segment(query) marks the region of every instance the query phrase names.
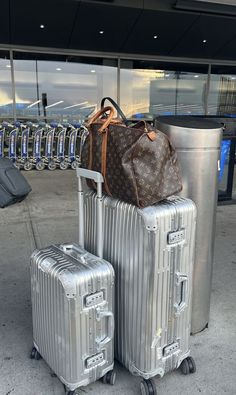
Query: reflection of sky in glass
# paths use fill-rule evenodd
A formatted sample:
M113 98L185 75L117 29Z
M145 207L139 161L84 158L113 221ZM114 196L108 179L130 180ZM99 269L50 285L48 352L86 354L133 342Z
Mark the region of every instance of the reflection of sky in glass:
M47 116L56 118L65 119L72 117L76 119L83 118L91 113L98 107L103 96L113 96L116 100L117 91L116 87L117 79L117 70L115 67L75 63L51 61L38 61L26 60L15 60L14 64L16 88L17 102L26 104L21 108L17 107L17 114L23 116L32 116L43 115L42 98L42 94L46 92L47 98L47 106L46 108Z
M0 59L0 116L3 117L7 117L12 116L12 93L11 76L11 72L10 63L9 59Z
M174 71L164 70L122 69L121 70L121 105L128 117L137 116L142 113L146 116L153 114L163 115L184 114L204 114L204 106L203 95L207 78L207 74L200 74L184 72L178 73Z

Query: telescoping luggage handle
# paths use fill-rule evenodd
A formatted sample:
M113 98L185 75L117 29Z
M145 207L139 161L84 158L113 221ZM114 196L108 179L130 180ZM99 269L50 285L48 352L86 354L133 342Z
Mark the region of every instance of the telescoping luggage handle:
M79 214L79 243L82 248L84 248L84 233L85 229L84 222L84 195L82 182L82 178L90 179L94 181L97 185L97 215L96 222L97 230L96 228L97 240L97 256L101 258L103 257L103 239L102 216L102 185L104 181L102 174L98 172L82 168L77 167L76 171L78 179L78 192Z

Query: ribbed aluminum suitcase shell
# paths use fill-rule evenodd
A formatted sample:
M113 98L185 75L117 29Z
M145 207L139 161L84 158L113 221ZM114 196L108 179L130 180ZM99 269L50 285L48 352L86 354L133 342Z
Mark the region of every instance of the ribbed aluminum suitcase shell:
M196 210L194 203L190 200L177 197L172 197L157 205L141 209L110 197L103 197L104 239L103 256L114 266L116 277L116 324L115 357L134 374L139 375L147 379L157 375L163 376L167 372L179 367L181 363L189 354L192 276L195 242ZM90 191L85 195L85 216L86 220L85 237L85 247L92 252L95 248L95 225L94 220L96 211L95 196L94 192Z
M51 368L65 385L71 390L87 385L102 377L109 371L113 369L113 346L114 319L113 314L114 271L111 265L104 260L93 255L76 245L62 244L64 245L53 245L44 249L35 251L31 258L31 279L34 345Z

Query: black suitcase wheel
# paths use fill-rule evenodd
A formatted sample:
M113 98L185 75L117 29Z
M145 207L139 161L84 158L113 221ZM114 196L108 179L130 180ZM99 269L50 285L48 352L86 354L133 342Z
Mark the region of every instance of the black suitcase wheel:
M41 355L35 347L33 347L31 352L30 357L32 359L38 360L42 359L42 356Z
M104 384L107 384L114 385L116 380L116 373L113 369L112 371L107 372L105 376L103 376L102 380Z
M72 391L67 389L66 385L64 383L63 386L65 391L65 395L76 395L76 391L74 390Z
M145 379L141 381L140 386L141 394L144 395L157 395L156 386L154 380L150 379L146 380Z
M196 365L194 359L191 357L187 357L187 358L183 360L180 366L180 371L181 369L182 374L187 375L191 373L195 373L196 371Z

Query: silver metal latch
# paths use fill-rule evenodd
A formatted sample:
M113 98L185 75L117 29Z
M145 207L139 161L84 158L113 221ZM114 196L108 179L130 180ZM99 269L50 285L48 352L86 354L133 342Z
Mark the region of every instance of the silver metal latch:
M88 368L88 369L93 367L97 365L102 363L104 360L104 355L102 352L86 359L85 364L86 364L86 368Z
M168 244L176 244L182 242L185 238L185 230L182 229L182 230L177 231L169 233L167 238Z
M103 302L104 300L104 296L102 291L86 296L85 301L85 306L87 307L91 307L99 304Z
M163 356L166 357L167 357L175 353L179 350L179 343L177 342L175 342L167 346L163 349Z

